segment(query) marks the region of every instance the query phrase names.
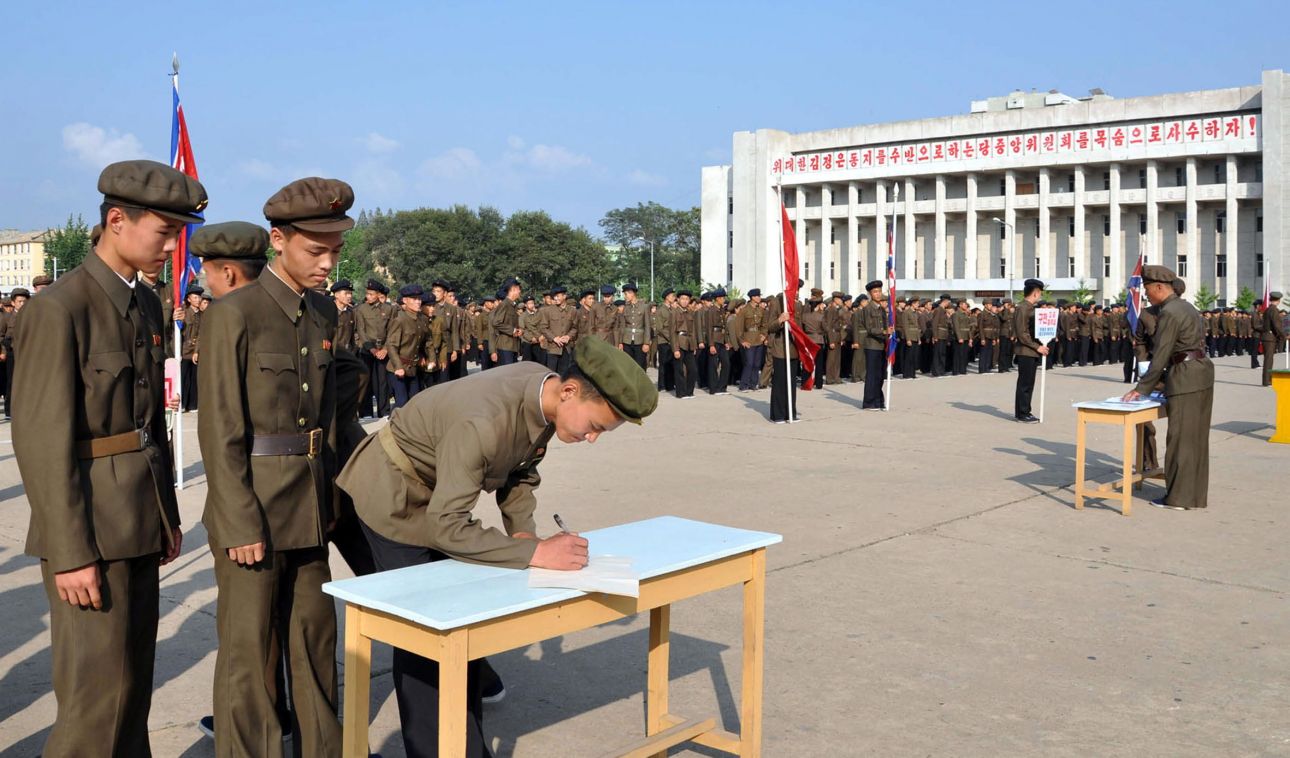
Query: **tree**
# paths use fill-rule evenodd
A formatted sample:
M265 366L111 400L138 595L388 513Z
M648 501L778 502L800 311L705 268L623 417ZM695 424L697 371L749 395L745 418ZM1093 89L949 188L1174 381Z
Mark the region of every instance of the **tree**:
M53 273L55 262L59 273L68 271L79 265L90 252L90 230L79 214L74 217L70 215L64 227L52 229L47 232L44 250L47 259L44 265L46 273Z
M1089 288L1085 279L1081 278L1078 282L1078 287L1074 292L1072 296L1073 300L1081 305L1091 303L1094 298L1095 292Z
M622 282L634 281L646 288L650 280L651 242L653 247L655 281L658 289L700 282L700 246L701 212L698 207L682 210L672 209L652 201L631 207L609 210L599 222L607 241L620 248L615 275ZM650 298L657 298L657 293L651 293Z
M1193 296L1195 307L1199 310L1203 311L1211 309L1217 301L1217 295L1209 289L1207 285L1202 283Z
M1247 311L1252 308L1256 298L1255 293L1247 286L1242 286L1234 305L1238 310Z

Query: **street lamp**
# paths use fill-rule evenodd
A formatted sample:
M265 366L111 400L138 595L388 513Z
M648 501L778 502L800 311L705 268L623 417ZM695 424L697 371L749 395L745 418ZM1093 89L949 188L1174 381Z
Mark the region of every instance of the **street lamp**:
M1007 269L1008 287L1008 294L1009 300L1013 300L1013 280L1015 249L1015 226L997 217L992 217L992 221L1008 229L1009 241L1009 248Z
M654 287L655 283L654 264L654 241L646 239L643 237L633 239L633 242L649 243L650 248L650 294L649 301L654 302Z

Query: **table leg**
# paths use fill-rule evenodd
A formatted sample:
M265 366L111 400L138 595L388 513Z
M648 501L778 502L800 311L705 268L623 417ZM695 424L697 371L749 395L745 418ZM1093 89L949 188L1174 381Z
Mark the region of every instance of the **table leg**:
M1123 516L1129 516L1131 512L1131 506L1133 495L1133 475L1134 445L1136 434L1136 425L1125 422L1123 430L1122 475L1123 479L1122 496L1122 507L1121 511Z
M765 590L765 548L753 552L750 557L752 564L752 577L744 583L743 600L743 650L740 741L740 757L745 758L760 758L763 685Z
M361 608L347 604L345 618L345 643L343 751L344 758L365 758L368 754L371 648L371 641L361 634L363 612Z
M1144 452L1145 428L1142 424L1134 424L1134 430L1135 442L1134 465L1135 476L1141 478L1133 484L1135 489L1141 490L1145 482L1144 457Z
M650 611L650 621L648 664L647 715L647 735L651 736L663 731L669 726L663 722L669 711L670 651L670 605L663 605ZM651 758L667 758L667 751L662 751Z
M1077 445L1076 456L1076 477L1074 499L1076 509L1082 509L1084 504L1086 441L1086 422L1082 411L1077 411L1077 428L1076 441Z
M466 755L468 709L467 698L468 641L466 628L449 633L444 639L443 653L439 663L439 755L446 758Z

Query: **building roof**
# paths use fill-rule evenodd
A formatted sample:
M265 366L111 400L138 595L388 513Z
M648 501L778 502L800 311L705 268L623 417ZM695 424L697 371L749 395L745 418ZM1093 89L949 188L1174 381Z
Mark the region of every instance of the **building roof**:
M20 231L13 229L4 229L0 231L0 244L36 242L44 242L47 232L45 231Z

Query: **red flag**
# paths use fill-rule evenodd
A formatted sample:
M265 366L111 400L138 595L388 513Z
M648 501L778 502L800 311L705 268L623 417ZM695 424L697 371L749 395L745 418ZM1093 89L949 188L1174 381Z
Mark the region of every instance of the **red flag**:
M815 366L815 358L820 347L809 339L797 321L795 311L796 307L799 276L798 271L798 255L793 224L789 219L786 209L781 202L785 288L784 294L785 308L789 316L789 329L803 370L807 377L803 385L804 391L813 389Z

